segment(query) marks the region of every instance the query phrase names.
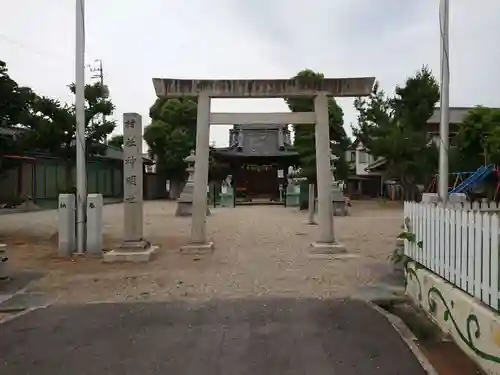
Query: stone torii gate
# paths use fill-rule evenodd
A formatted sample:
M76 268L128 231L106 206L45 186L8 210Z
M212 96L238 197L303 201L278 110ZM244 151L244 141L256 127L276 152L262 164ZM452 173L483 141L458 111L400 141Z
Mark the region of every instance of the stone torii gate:
M209 128L211 124L315 124L315 136L318 198L319 240L312 244L313 252L338 253L345 252L345 248L336 242L333 229L333 211L331 196L332 173L330 167L330 154L328 96L349 97L366 96L371 93L375 79L374 77L362 77L360 78L328 78L313 84L294 79L224 80L198 80L153 78L153 83L157 96L170 98L181 97L196 97L198 102L193 207L191 233L191 243L182 249L183 251L204 252L213 250L213 243L207 241L206 232L206 210L207 206L206 189L208 182L209 154ZM282 98L285 97L314 97L314 112L278 113L210 113L210 98Z

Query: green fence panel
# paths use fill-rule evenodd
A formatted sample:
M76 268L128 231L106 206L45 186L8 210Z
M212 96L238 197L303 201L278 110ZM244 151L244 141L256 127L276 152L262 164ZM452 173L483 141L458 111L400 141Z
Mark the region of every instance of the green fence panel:
M51 198L53 199L58 197L58 192L59 194L57 183L57 165L55 164L50 163L45 166L45 186L46 198Z
M67 168L63 165L58 165L56 170L57 178L57 187L59 192L63 192L63 191L67 190L67 184L66 180Z
M35 169L35 194L36 198L41 199L45 198L46 196L45 181L45 167L42 163L37 163Z
M123 196L123 180L121 170L118 168L114 168L113 173L113 186L114 190L112 195L115 197L119 197Z
M89 194L93 194L98 193L98 180L97 176L98 172L97 167L94 163L88 163L87 168L87 186L88 192Z

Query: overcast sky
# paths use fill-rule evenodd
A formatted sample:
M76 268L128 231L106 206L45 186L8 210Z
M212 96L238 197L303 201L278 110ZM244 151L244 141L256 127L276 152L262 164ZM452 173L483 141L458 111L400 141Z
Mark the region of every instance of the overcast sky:
M439 0L141 0L86 0L86 61L91 64L95 59L103 59L105 83L109 85L112 99L116 106L117 132L121 132L121 113L137 112L143 115L144 126L149 123L148 109L155 99L151 78L155 77L194 78L287 78L306 67L322 72L329 77L362 76L376 76L385 90L389 91L424 64L428 64L439 78ZM69 102L74 101L66 86L74 80L74 32L75 0L0 0L0 59L6 61L12 77L20 83L31 87L39 93ZM497 46L500 33L500 0L452 0L450 21L451 61L450 106L470 106L475 105L500 106L500 50ZM211 111L239 112L262 112L283 111L287 109L281 100L216 100ZM350 99L341 99L340 103L345 113L345 125L348 130L357 117ZM210 138L219 146L227 145L227 127L213 126Z

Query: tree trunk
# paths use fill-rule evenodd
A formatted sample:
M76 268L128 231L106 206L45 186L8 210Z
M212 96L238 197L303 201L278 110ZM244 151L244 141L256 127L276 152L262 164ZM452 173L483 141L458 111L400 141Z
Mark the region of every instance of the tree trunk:
M175 179L171 179L173 180L170 180L170 184L169 199L174 200L178 199L181 193L184 186L184 181L179 180Z
M412 201L421 202L421 193L413 177L414 176L409 176L405 174L402 174L399 179L402 187L403 200L408 201Z

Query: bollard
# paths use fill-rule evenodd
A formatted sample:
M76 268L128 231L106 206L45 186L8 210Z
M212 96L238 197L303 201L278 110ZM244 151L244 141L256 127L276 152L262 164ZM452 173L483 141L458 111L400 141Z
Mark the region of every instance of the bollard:
M87 254L93 256L102 256L103 240L102 216L103 206L103 198L101 194L89 194L87 200Z
M75 195L71 194L59 194L58 211L58 256L68 257L72 255L75 250L76 245L75 224L76 226L75 217Z
M8 260L7 251L7 245L5 244L0 244L0 282L9 280L8 263L7 265Z

